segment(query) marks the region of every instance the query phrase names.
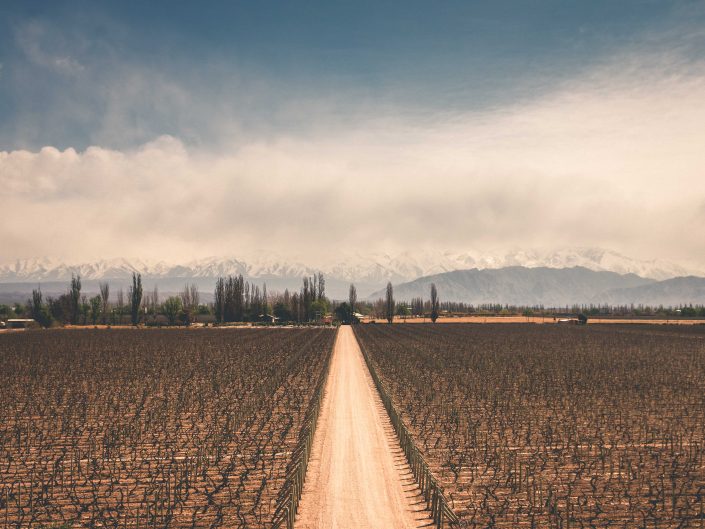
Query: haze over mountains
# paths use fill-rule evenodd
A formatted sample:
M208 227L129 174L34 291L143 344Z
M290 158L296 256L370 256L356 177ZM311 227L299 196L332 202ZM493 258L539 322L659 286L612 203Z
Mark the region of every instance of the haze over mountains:
M390 280L395 286L395 297L400 300L418 296L427 297L430 281L436 282L442 299L472 302L491 302L539 304L567 304L597 301L619 303L633 295L641 299L674 299L673 303L691 302L677 297L689 291L683 282L658 287L657 281L679 277L704 274L664 260L640 261L600 248L568 248L552 251L522 250L500 253L406 252L396 255L387 254L342 256L322 266L291 261L275 255L263 254L254 259L222 258L203 258L180 264L156 263L121 258L74 264L48 258L21 260L0 266L0 293L6 300L11 293L21 298L40 282L45 293L62 292L72 274L81 274L86 291L97 291L97 282L107 280L116 288L126 285L133 271L142 274L146 289L156 284L163 293L180 291L186 281L195 282L206 296L212 292L215 278L239 273L250 280L266 282L270 291L288 289L298 290L303 276L322 271L326 276L328 296L345 300L349 283L356 283L360 297L373 297ZM651 289L637 292L630 289L646 287Z

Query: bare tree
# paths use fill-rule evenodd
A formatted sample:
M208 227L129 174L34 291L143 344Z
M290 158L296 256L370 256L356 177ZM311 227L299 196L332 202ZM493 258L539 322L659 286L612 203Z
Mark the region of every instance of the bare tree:
M239 306L241 310L240 311L238 316L237 321L244 321L244 314L250 310L252 296L251 287L249 282L242 283L243 301ZM239 276L240 278L243 276Z
M242 274L236 276L218 277L216 284L214 302L215 317L217 323L244 321L245 313L249 309L251 298L249 282L244 281ZM196 312L200 302L200 295L196 284L187 284L184 290L180 295L185 311Z
M108 281L99 283L101 302L101 308L103 325L107 323L108 306L109 300L109 296L110 290Z
M302 299L302 294L298 293L294 293L291 297L292 310L294 313L297 323L301 322L303 318Z
M92 324L95 325L97 324L100 314L102 305L102 298L99 294L95 296L90 298L89 302L90 306L90 315Z
M325 279L323 273L319 272L318 277L318 298L317 298L319 301L325 298Z
M385 318L386 314L386 307L385 300L379 297L373 304L373 310L375 318L378 319Z
M197 285L187 283L184 288L180 295L181 300L183 308L185 309L187 308L191 310L198 306L199 300L199 294Z
M198 290L198 286L194 283L193 282L190 286L192 307L195 308L193 309L197 308L200 302L200 295Z
M412 315L417 316L422 316L424 313L424 302L422 297L416 297L411 299L411 307Z
M314 273L313 277L309 279L309 286L311 293L311 302L313 302L317 300L318 299L317 294L318 280L317 275L318 274Z
M117 307L118 317L119 319L118 324L122 324L122 317L124 309L125 304L124 303L124 295L123 290L124 289L120 288L117 293Z
M385 316L389 324L392 324L395 312L395 305L393 295L393 285L389 281L386 288L385 311Z
M139 311L141 306L143 291L141 278L141 274L135 274L133 271L132 280L132 285L130 286L128 296L130 300L131 320L133 325L138 325L140 318Z
M303 320L310 321L310 314L312 299L312 295L310 287L310 281L308 277L303 277L303 285L300 297L303 307Z
M432 283L430 288L431 288L430 294L431 308L431 319L434 324L439 316L439 301L438 297L437 290L435 283Z
M181 301L181 307L185 308L189 308L191 305L190 285L187 283L182 291L179 296Z
M71 314L70 319L70 324L78 324L79 317L81 308L80 304L81 296L81 280L80 275L75 276L72 274L69 293Z
M357 297L356 288L354 284L350 284L349 291L349 302L351 314L353 314L353 322L354 320L355 306L357 301Z
M190 324L192 320L192 315L195 313L199 303L199 294L197 284L189 284L187 283L180 295L182 309L186 316L187 324Z
M242 321L242 316L238 312L239 305L238 301L239 289L239 277L229 276L225 279L224 302L224 312L223 321L225 322ZM246 299L249 304L249 284Z
M224 322L225 294L225 280L223 277L219 277L216 282L215 292L214 297L214 309L216 321L218 323Z

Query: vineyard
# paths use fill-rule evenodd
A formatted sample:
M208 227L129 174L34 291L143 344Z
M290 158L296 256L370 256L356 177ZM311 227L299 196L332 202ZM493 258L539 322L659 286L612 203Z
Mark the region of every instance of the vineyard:
M20 332L0 336L0 527L15 528L46 527L157 527L162 528L271 527L273 516L286 491L284 485L314 395L321 386L336 334L329 329L231 330L188 331L170 330L112 330Z
M705 335L701 328L594 326L584 328L532 325L447 325L356 325L357 338L426 461L463 527L532 528L705 528Z

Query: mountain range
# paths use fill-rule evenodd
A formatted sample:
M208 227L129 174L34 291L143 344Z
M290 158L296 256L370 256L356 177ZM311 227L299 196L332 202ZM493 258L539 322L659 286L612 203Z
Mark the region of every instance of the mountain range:
M649 284L656 281L691 275L705 275L698 271L663 260L639 260L630 258L613 251L597 248L568 248L549 251L519 249L502 253L409 251L396 254L356 254L336 257L332 262L319 266L297 262L269 253L262 253L251 259L224 257L201 258L183 263L152 262L136 259L116 258L80 263L73 263L47 258L19 260L0 266L0 300L23 300L39 283L46 294L64 292L72 274L81 275L85 292L98 292L98 281L108 281L114 289L126 288L133 272L141 272L146 290L157 284L161 293L178 292L187 281L196 283L206 296L212 293L216 277L237 274L257 283L266 282L270 291L299 290L302 278L320 270L326 277L327 294L334 299L346 299L349 283L355 283L360 298L371 297L389 281L395 285L398 299L403 299L404 284L429 276L460 271L484 271L520 268L571 269L577 267L596 272L611 272L618 275L639 276ZM613 281L606 290L635 287L629 277L621 282ZM587 294L587 290L578 290L565 295L578 295L582 301ZM489 279L490 275L481 273L475 280ZM512 273L506 270L503 282ZM455 295L468 291L460 288ZM596 294L603 292L595 287ZM505 294L499 289L496 294Z
M583 267L561 268L536 267L532 268L515 266L498 269L480 269L460 270L427 276L394 286L394 295L396 300L410 300L416 297L429 299L431 284L436 284L440 300L471 303L475 305L497 303L521 306L533 306L560 307L591 304L673 306L688 304L705 304L705 278L691 276L668 279L660 281L631 274L621 274L605 271L594 271ZM371 294L368 299L383 298L386 292L382 289Z

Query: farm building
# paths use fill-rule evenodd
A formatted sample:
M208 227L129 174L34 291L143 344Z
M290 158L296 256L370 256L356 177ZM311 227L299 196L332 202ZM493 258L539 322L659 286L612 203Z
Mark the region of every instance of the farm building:
M575 318L561 318L557 320L557 323L562 324L584 325L587 324L588 319L584 314L580 314Z

